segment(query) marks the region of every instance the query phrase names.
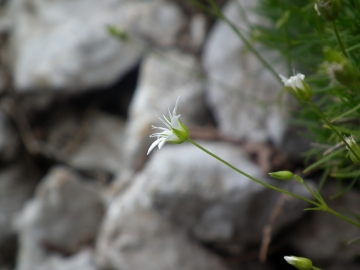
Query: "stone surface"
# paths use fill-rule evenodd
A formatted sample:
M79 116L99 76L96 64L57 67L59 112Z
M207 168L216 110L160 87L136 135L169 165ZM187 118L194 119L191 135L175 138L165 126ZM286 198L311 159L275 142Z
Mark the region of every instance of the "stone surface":
M189 28L189 41L190 45L193 50L198 51L200 50L205 40L206 36L206 31L207 23L206 18L203 14L199 13L199 14L194 15L191 20Z
M67 258L63 258L59 256L53 256L46 260L38 269L39 270L95 270L99 269L97 268L93 259L93 252L90 250L84 250L71 257Z
M26 173L24 166L19 164L15 164L8 167L3 168L0 172L0 245L2 245L11 237L15 235L14 229L12 225L13 220L22 208L23 204L30 198L35 188L37 183L31 175Z
M259 243L262 237L262 231L269 222L270 216L276 207L280 198L279 194L267 189L232 170L190 144L174 145L167 144L163 149L154 151L144 169L133 180L131 186L123 192L117 203L110 207L100 239L105 238L109 239L99 241L98 251L108 255L106 260L102 254L103 261L102 265L119 260L118 265L122 264L130 257L124 253L118 254L124 242L136 251L141 250L138 246L144 246L144 234L158 234L150 231L159 226L149 223L152 217L144 217L140 218L139 209L150 208L143 215L148 216L158 215L164 220L185 231L198 242L209 244L217 249L235 254L240 254L246 246ZM240 147L227 143L201 143L205 147L247 173L264 181L269 181L261 172L260 168L248 161ZM273 225L274 235L282 228L297 220L302 214L306 204L298 200L287 199L281 210L281 214ZM113 240L113 234L124 234L131 229L137 228L135 240L124 236L123 240ZM285 183L291 186L282 186L299 194L307 194L304 187L296 184L291 187L292 183ZM104 250L106 247L113 246L112 241L118 243L117 252ZM147 225L135 225L138 223ZM165 232L165 228L160 231Z
M37 0L15 0L9 2L8 12L7 16L11 19L11 45L13 57L15 62L13 70L16 90L21 91L47 89L62 89L74 91L105 86L112 84L137 63L143 51L143 40L149 41L161 46L168 46L174 43L178 32L181 28L183 23L183 16L179 8L174 4L167 1L159 0L146 1L142 0L107 0L101 1L93 0L57 1ZM106 25L117 25L129 34L130 40L120 41L108 34L106 29Z
M158 54L149 54L142 64L138 86L130 106L128 122L126 126L125 135L127 142L125 148L125 152L130 163L128 167L133 168L137 166L136 162L144 157L151 142L149 135L154 132L151 129L151 125L160 126L164 125L157 119L156 115L161 116L164 114L168 115L168 107L172 110L178 97L181 96L177 112L181 114L181 119L187 126L201 122L204 115L205 109L203 98L203 85L196 75L200 70L199 64L194 56L176 51L171 51L160 55Z
M132 187L124 194L117 197L112 203L108 209L97 243L96 255L97 261L101 269L127 270L167 270L171 269L184 270L224 270L226 269L215 255L206 251L199 245L191 241L184 231L164 219L151 209L147 195L142 193L142 189L137 188L139 183L146 179L145 175L140 175Z
M207 100L213 111L220 131L225 135L235 139L245 139L252 142L262 142L269 139L278 144L281 142L285 126L282 113L288 111L284 107L280 110L277 105L277 99L282 86L273 76L257 59L228 25L219 20L212 28L204 47L203 64L209 82L207 90ZM248 21L253 24L265 23L263 17L256 16L252 11L256 5L257 1L248 0L237 3L233 1L228 2L223 11L226 17L231 21L245 34L249 29ZM275 52L253 45L278 73L284 74L284 60ZM239 11L239 4L245 10L247 18L243 17Z
M199 241L212 244L229 252L240 253L246 245L259 243L262 237L262 231L269 221L271 214L276 207L281 195L262 186L239 174L188 143L180 145L167 145L162 149L153 154L152 158L143 173L146 177L140 179L136 186L143 189L142 194L148 194L153 207L162 215L176 224L185 228ZM262 173L260 168L248 160L241 148L227 143L204 143L204 147L228 161L235 166L252 176L266 182L270 181ZM282 209L282 213L277 219L273 227L273 232L277 233L280 229L301 217L306 204L299 200L288 198ZM304 187L298 184L284 183L283 188L292 190L305 196L307 193ZM278 181L273 184L278 185Z
M120 172L123 168L124 159L123 148L125 142L124 133L124 122L119 118L97 111L89 117L84 139L81 143L70 155L68 161L70 165L76 168L88 171L98 171L103 172L103 171L115 174Z
M358 242L348 245L347 243L359 238L359 229L356 227L328 213L317 211L312 213L295 226L291 231L291 244L302 256L310 258L317 262L328 262L330 257L333 262L348 263L358 257L359 251L359 246ZM330 200L329 197L337 193L338 189L334 184L326 187L322 194L325 194L324 199L332 209L346 216L351 217L347 212L355 214L359 216L360 194L358 191L352 190L336 200Z
M34 198L26 204L18 218L16 224L19 235L19 250L16 270L37 270L40 266L52 252L56 252L66 254L72 254L83 245L93 240L97 232L103 213L103 206L101 202L98 190L93 183L87 182L78 175L65 167L55 167L44 178L38 187Z

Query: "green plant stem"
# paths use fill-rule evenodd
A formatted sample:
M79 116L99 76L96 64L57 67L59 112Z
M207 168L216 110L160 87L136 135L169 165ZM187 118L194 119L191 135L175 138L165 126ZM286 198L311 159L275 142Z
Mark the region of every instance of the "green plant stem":
M192 144L211 156L218 160L232 169L248 178L257 183L270 189L283 193L302 200L316 206L321 210L330 213L359 228L360 228L360 224L344 216L328 207L327 205L321 204L297 194L278 188L273 186L253 177L232 165L226 161L209 151L189 138L187 140Z
M301 177L297 175L294 175L294 178L299 182L304 185L309 192L315 199L319 200L317 194L316 195L313 191Z
M281 83L281 80L278 74L272 67L259 53L245 37L237 27L223 14L221 10L217 5L214 0L207 0L210 4L215 10L218 17L225 22L244 43L247 47L262 64L266 69L268 69L271 74Z
M344 138L337 130L327 119L325 116L312 101L309 101L309 103L317 114L318 114L321 119L323 119L326 123L337 135L347 147L358 160L360 163L360 158L357 154L351 147Z
M343 44L339 34L338 31L335 21L333 19L332 23L336 37L337 37L338 42L345 57L349 57L348 56L346 52L345 48Z
M288 73L289 78L292 74L292 65L291 48L289 33L288 20L289 19L287 19L284 25L284 33L286 41L286 54ZM281 10L283 14L286 12L285 10L283 1L280 1L281 9Z
M232 169L248 178L257 183L270 189L283 193L302 200L314 205L318 207L322 206L318 203L314 201L300 195L281 189L273 186L253 177L239 169L219 157L206 149L189 138L188 137L188 141L206 153L218 160Z
M330 213L338 217L339 218L340 218L357 227L360 228L360 223L354 221L346 217L335 211L330 208L326 208L328 209L324 209L323 211Z

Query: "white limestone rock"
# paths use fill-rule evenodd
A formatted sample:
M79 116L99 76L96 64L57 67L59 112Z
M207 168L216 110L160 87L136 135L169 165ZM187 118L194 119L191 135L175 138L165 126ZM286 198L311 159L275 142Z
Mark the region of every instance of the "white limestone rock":
M204 47L203 58L203 65L208 78L207 100L212 109L220 131L225 135L236 140L245 139L252 142L263 142L269 139L278 144L281 142L285 128L284 119L285 105L281 111L277 104L278 95L282 87L278 80L264 67L235 33L225 22L218 20L211 30ZM255 24L266 24L263 17L254 14L253 10L258 1L249 0L236 3L230 0L223 10L225 16L237 26L248 39L249 22ZM284 74L284 60L275 52L252 44L277 72ZM245 11L246 19L239 10L239 4Z
M75 252L82 242L95 237L103 214L103 206L100 197L99 187L87 181L66 167L54 167L43 179L38 187L34 198L26 204L18 218L16 224L19 235L19 250L16 268L18 270L37 270L40 266L51 255L51 251L46 248L52 246L68 252Z
M9 2L7 15L11 22L11 45L14 63L13 70L16 90L20 92L47 89L72 91L76 92L86 89L111 85L134 66L139 60L144 48L144 41L150 41L159 46L169 46L175 42L177 33L181 29L184 19L179 7L173 3L162 0L153 0L149 1L141 0L83 0L67 1L57 0L53 1L45 0L15 0ZM130 40L120 41L110 35L105 28L109 25L118 26L129 34Z

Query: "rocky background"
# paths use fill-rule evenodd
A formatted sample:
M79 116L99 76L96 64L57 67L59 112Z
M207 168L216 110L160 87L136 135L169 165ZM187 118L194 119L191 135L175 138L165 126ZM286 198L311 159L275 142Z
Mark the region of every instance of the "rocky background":
M302 202L268 190L231 170L189 144L167 145L161 150L155 149L148 157L146 153L150 144L151 124L161 124L155 115L161 115L174 106L177 97L181 96L179 108L183 122L189 126L191 137L212 151L253 176L268 182L267 172L283 169L296 170L301 162L300 153L309 146L287 123L289 111L297 103L285 102L280 109L276 101L281 87L253 56L226 24L206 15L185 0L6 0L2 0L0 7L0 270L37 270L228 270L233 269L250 270L293 269L282 260L284 255L307 256L324 269L359 269L356 259L360 249L358 244L347 245L348 241L358 238L360 231L328 214L302 212L306 205ZM252 13L257 1L243 0L239 2L218 1L227 16L246 33L252 23L267 24L266 20ZM347 207L357 212L360 201L358 192L352 191L345 196L332 202L334 208L340 211ZM257 47L280 73L286 74L282 59L277 53ZM272 183L306 196L304 188L293 182L279 183ZM110 35L106 29L109 24L119 27L127 34L122 40ZM325 189L326 194L333 195L337 188L329 184Z

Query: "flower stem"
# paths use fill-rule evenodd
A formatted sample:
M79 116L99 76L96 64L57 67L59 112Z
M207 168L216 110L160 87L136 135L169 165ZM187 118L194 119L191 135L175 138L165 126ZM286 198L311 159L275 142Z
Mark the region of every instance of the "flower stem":
M334 20L332 20L332 22L335 34L337 38L338 42L345 57L348 57L347 52L346 54L345 48L343 44L339 34L338 31L336 24Z
M319 207L321 207L322 206L318 203L314 201L300 195L281 189L273 186L253 177L239 169L234 166L216 155L206 149L189 138L188 137L188 141L206 153L218 160L232 169L250 179L255 182L268 188L277 191L291 196L302 200Z
M268 69L271 74L281 83L281 80L278 74L272 67L259 53L245 37L241 32L237 26L232 22L223 14L221 10L215 2L214 0L208 0L209 3L215 11L217 16L227 24L234 32L244 43L247 47L254 55L263 65L266 69Z
M317 194L314 193L314 192L301 177L297 175L294 175L294 178L300 183L304 185L309 192L315 199L319 200Z
M322 211L325 211L334 215L341 219L344 219L342 220L346 221L351 224L359 228L360 228L360 223L353 221L353 220L346 217L335 211L330 208L326 208L326 209Z
M211 152L206 149L189 138L187 140L195 146L197 147L206 153L218 160L232 169L250 179L255 182L268 188L274 190L291 196L297 198L314 205L318 207L323 211L326 212L330 213L347 222L359 228L360 228L360 223L354 221L344 216L328 207L327 205L322 203L320 204L314 201L297 194L278 188L264 182L251 176L239 169L229 163ZM319 198L313 194L315 193L311 192L313 196L317 199ZM306 185L305 185L309 190L310 188ZM319 268L315 268L313 269L317 269Z
M286 41L286 55L288 72L288 76L291 76L292 72L292 65L291 48L289 33L288 20L289 19L287 19L284 25L284 33ZM286 11L284 5L283 1L281 1L281 10L283 14L284 15Z
M325 116L319 109L312 101L309 101L310 104L314 110L319 116L322 120L323 119L326 123L337 135L352 153L358 160L360 163L360 158L357 154L347 142L344 138L337 130L327 119Z

